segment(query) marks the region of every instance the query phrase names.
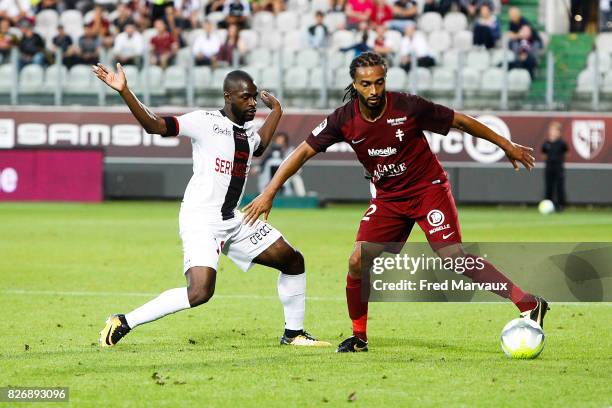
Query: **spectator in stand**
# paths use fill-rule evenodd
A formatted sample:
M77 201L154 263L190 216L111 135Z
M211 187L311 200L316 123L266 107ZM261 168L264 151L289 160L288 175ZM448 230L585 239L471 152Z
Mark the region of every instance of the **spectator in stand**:
M22 33L22 36L19 43L19 51L20 51L18 63L19 71L26 65L33 63L42 66L46 65L45 44L41 36L33 31L32 23L28 19L24 18L19 21L18 25Z
M484 46L488 49L494 48L497 41L501 37L500 25L496 16L492 13L490 4L484 2L479 9L479 18L475 21L473 31L473 44L477 46Z
M278 14L286 9L284 0L251 0L250 2L253 13L261 11L269 11L275 14Z
M510 48L517 54L526 41L530 49L530 53L536 58L543 47L542 41L538 33L527 19L521 15L521 10L517 7L511 7L508 12L509 20L509 31L508 36L510 40Z
M388 61L392 61L392 58L395 51L392 44L389 40L386 35L387 29L385 25L379 25L376 29L376 36L372 44L372 49L376 52L384 57Z
M221 47L221 43L218 34L214 32L212 23L206 19L203 24L204 32L197 36L192 47L192 53L195 59L195 64L198 66L210 66L216 64L216 59Z
M205 15L207 15L214 12L223 12L224 4L225 4L225 0L209 0L205 7Z
M227 65L233 65L235 57L237 60L238 65L244 65L245 60L245 56L248 51L246 44L239 36L239 30L237 25L233 24L228 27L227 36L225 43L221 45L219 52L217 56L217 61Z
M393 16L392 20L388 23L389 28L395 30L399 31L403 33L408 23L414 21L417 17L418 12L418 8L417 4L415 0L396 0L392 8L393 12Z
M6 63L10 60L10 56L12 48L18 43L18 39L9 31L10 27L10 22L8 18L2 18L0 21L0 64Z
M221 22L220 27L225 28L232 24L236 24L241 29L247 27L249 18L250 18L251 14L250 6L248 0L225 0L223 11L225 17L225 21Z
M79 61L77 48L73 45L73 41L71 36L66 33L64 28L61 24L57 28L58 32L56 36L52 39L52 50L54 56L58 49L61 50L62 56L62 63L68 68L72 67L72 66L77 64Z
M314 48L321 48L325 47L327 38L329 34L328 28L324 23L324 13L321 11L317 11L315 14L315 23L308 28L308 35L307 39L310 46Z
M416 58L416 65L420 67L424 67L428 68L434 66L436 62L432 55L431 50L423 33L416 31L416 22L410 22L406 27L400 45L400 66L406 71L410 71L412 67L413 57Z
M31 19L31 22L33 22L33 14L31 8L31 4L29 0L0 0L0 18L8 18L12 25L16 25L19 21L25 18Z
M345 12L346 0L331 0L329 1L330 11L335 12Z
M190 29L195 28L199 26L199 14L201 7L201 0L174 0L174 16L175 22L177 27L181 27L183 29Z
M529 73L532 79L534 80L537 66L537 60L531 51L530 46L527 41L523 41L523 43L519 46L515 56L515 60L509 63L508 66L509 69L519 68L522 69L526 69Z
M477 17L478 11L481 5L485 4L485 3L489 5L492 11L501 9L501 4L500 0L425 0L424 8L424 12L437 12L444 16L449 12L460 12L466 15L471 20Z
M174 5L173 0L151 0L152 5L151 10L150 20L154 22L159 19L164 19L168 20L169 15L172 22L168 21L168 25L172 28L174 23L173 19L174 11Z
M345 52L353 51L353 58L357 57L363 53L368 51L372 51L372 48L368 44L369 35L368 26L367 22L362 22L359 27L361 34L361 41L349 47L341 48L340 51Z
M371 26L375 29L379 26L384 25L393 19L393 11L392 7L385 2L385 0L374 0L374 4L371 15L370 20Z
M154 22L154 27L156 30L156 35L151 38L151 50L150 61L152 65L157 65L164 69L173 61L178 49L178 44L174 35L169 32L166 25L163 20L159 19Z
M94 24L89 24L84 26L84 32L78 41L78 62L81 64L95 65L99 62L100 54L100 50L102 43L100 38L94 27Z
M123 65L140 65L144 51L144 40L141 34L136 29L134 23L125 25L125 30L116 36L113 48L113 53L115 62L119 62Z
M141 32L151 27L152 23L150 19L151 11L149 5L146 1L142 0L120 0L121 4L125 4L128 10L129 15L133 20L139 32Z
M49 9L58 11L59 3L58 5L58 0L41 0L43 1L38 0L40 1L36 4L35 5L36 1L32 1L31 4L32 5L34 9L34 13L37 14L41 11L44 10Z
M132 12L125 3L120 3L117 8L117 17L113 20L112 25L112 32L116 35L124 31L126 25L131 24L135 25L135 19L131 16Z
M371 0L348 0L345 11L347 18L347 29L351 30L355 30L359 28L361 23L368 23L372 15L374 6Z
M109 51L113 48L114 36L111 30L111 23L104 8L100 6L96 6L92 15L92 19L85 24L91 25L94 32L98 37L100 41L100 46Z

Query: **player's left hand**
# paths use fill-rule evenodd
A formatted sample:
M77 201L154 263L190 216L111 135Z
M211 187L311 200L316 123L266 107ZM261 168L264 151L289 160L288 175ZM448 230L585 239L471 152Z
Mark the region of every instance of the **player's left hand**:
M508 159L512 164L515 170L515 171L519 171L519 166L517 162L519 162L529 171L534 167L535 163L535 159L531 153L535 150L530 147L523 146L519 144L511 142L510 146L505 152Z
M270 110L278 109L282 106L281 105L278 99L268 91L264 89L261 93L261 100Z
M243 219L243 223L248 225L252 225L258 219L261 214L264 214L264 220L267 221L270 212L272 207L274 197L270 197L264 193L259 195L246 206L243 209L244 215Z

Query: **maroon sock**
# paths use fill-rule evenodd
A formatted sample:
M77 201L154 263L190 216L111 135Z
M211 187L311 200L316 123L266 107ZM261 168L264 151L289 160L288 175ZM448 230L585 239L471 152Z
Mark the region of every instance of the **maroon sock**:
M361 300L361 279L355 279L347 274L346 294L349 316L352 320L353 334L363 340L367 341L367 321L368 303Z
M481 269L473 268L466 271L463 275L467 276L477 283L506 283L506 290L493 290L492 292L511 300L521 312L533 309L537 306L537 302L534 296L523 291L493 265L480 257L480 262L485 266ZM476 258L474 255L466 255L470 257Z

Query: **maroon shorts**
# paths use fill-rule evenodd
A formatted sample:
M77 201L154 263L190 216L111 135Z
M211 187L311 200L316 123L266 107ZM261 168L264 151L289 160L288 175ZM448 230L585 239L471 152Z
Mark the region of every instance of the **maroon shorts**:
M456 207L449 183L445 183L429 186L419 195L404 201L385 201L373 198L361 221L356 240L377 243L404 243L407 239L415 222L419 224L433 248L461 242L461 234Z

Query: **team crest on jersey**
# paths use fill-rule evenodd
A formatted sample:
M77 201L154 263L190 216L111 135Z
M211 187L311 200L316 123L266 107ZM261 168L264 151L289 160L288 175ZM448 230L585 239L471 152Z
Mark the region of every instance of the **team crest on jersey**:
M444 215L441 211L437 209L432 209L427 215L427 219L430 224L432 227L436 227L444 223L445 219Z
M403 124L406 122L407 118L405 115L404 117L387 119L387 123L392 126L398 126Z
M327 124L327 118L317 126L312 132L313 136L317 136L326 128Z

